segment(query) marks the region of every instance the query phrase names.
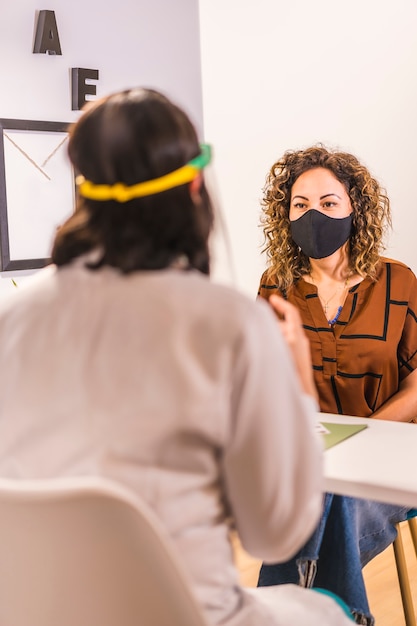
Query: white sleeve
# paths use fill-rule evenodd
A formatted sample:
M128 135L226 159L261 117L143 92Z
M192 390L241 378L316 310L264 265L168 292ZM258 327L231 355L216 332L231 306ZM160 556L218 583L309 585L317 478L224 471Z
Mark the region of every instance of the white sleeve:
M245 549L258 558L271 562L289 559L309 537L316 526L321 510L323 492L322 473L322 443L315 429L317 414L314 400L302 392L289 349L279 330L275 316L265 302L257 301L252 317L244 328L236 354L232 394L232 408L233 420L224 455L224 472L227 493L238 533Z

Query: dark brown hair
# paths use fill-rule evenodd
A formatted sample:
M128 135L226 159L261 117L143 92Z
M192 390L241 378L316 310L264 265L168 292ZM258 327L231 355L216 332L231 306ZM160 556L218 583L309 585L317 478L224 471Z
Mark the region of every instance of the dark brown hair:
M197 203L191 198L189 184L182 185L164 192L120 203L115 201L96 201L77 196L76 211L57 232L52 253L52 261L59 266L67 264L77 257L92 250L99 250L99 261L88 266L92 269L107 265L120 269L124 273L146 269L164 269L180 257L186 257L190 267L209 274L208 238L213 225L213 213L211 203L203 182ZM185 112L160 93L150 89L139 88L114 94L87 106L80 120L70 128L68 152L76 174L94 183L111 185L118 182L130 185L157 178L181 167L200 153L196 130Z

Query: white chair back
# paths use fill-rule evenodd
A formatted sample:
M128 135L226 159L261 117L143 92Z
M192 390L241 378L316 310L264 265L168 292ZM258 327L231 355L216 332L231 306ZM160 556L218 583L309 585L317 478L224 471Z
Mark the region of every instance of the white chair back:
M149 507L138 501L129 491L110 481L98 478L76 478L27 481L0 479L0 626L208 626L191 590L190 583L170 539Z

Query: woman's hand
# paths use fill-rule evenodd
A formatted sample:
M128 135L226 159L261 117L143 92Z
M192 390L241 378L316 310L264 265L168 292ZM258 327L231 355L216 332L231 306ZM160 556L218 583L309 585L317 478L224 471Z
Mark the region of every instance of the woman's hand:
M400 382L398 391L392 396L377 410L370 416L377 419L417 423L417 370L414 370L404 379Z
M293 305L277 294L272 294L268 300L278 317L281 331L291 351L293 358L303 390L308 394L314 397L318 403L318 396L314 380L311 357L310 344L302 326L301 319L298 309Z

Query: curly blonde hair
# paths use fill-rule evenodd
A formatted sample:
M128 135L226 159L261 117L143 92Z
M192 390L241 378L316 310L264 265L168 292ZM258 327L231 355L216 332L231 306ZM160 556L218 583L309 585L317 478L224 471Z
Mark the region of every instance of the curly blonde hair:
M273 277L280 290L287 290L297 279L310 272L310 260L291 239L289 213L292 186L299 176L309 170L320 167L328 169L344 186L349 196L353 211L353 224L349 244L350 270L364 277L368 276L375 280L376 269L380 256L386 231L391 225L390 201L385 191L364 165L352 154L329 149L320 144L305 149L286 152L271 168L267 177L262 202L263 213L261 219L265 245L263 251L267 253L268 261L268 275Z

